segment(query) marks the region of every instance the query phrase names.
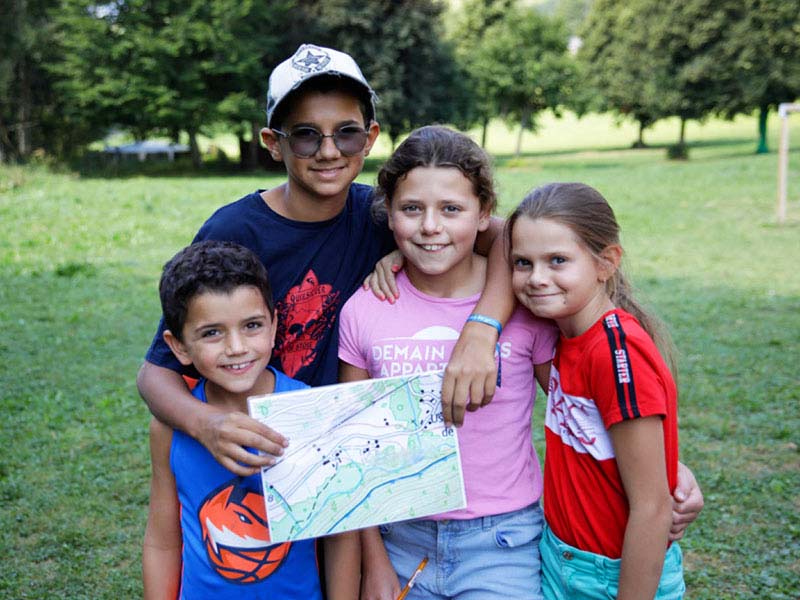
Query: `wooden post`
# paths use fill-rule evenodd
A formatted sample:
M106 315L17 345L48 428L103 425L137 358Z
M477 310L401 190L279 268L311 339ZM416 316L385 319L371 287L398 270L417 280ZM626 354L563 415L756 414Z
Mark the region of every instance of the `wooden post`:
M782 224L785 222L787 214L788 160L789 138L789 124L788 120L790 112L800 112L800 104L784 103L780 103L778 112L781 122L781 131L779 148L778 169L777 204L776 209L777 223Z
M779 110L779 114L781 122L780 144L779 142L777 201L776 212L778 224L783 224L786 218L787 189L788 169L788 142L789 134L788 115L785 110L785 105L781 104Z

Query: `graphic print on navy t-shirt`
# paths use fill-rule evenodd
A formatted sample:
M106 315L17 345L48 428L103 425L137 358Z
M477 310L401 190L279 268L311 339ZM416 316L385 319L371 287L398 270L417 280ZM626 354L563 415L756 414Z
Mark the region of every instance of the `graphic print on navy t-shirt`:
M300 369L313 363L317 355L317 344L328 329L333 327L336 315L336 302L341 292L333 290L332 285L320 283L313 270L309 270L300 284L290 289L284 299L276 303L278 326L274 355L279 357L282 371L290 377L295 376Z
M265 502L260 489L248 484L246 479L237 477L228 481L209 494L200 505L198 516L201 525L202 537L212 568L224 579L233 583L246 584L259 583L275 572L289 552L291 542L271 546L267 526Z

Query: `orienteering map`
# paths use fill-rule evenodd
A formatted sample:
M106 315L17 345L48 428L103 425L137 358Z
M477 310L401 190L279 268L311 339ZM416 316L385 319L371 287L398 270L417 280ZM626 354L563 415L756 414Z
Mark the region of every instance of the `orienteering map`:
M466 503L456 429L444 427L440 402L442 371L415 375L362 381L249 398L249 409L252 416L289 438L290 444L278 464L261 470L270 536L272 543L310 538L391 522L422 517L465 507Z

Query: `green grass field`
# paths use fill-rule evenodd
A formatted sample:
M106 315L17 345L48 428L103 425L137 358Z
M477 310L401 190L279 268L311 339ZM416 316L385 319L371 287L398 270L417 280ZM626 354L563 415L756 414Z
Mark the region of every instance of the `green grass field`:
M627 150L636 133L632 127L614 128L602 117L580 120L543 121L540 137L526 137L523 157L512 159L514 136L498 123L490 131L489 148L498 155L497 178L504 215L530 187L550 180L583 181L597 187L612 203L621 221L628 269L643 298L669 323L680 352L681 458L693 468L706 494L706 509L683 543L689 598L757 598L796 599L800 593L800 159L800 123L793 123L789 219L783 227L775 225L777 118L770 124L772 154L753 156L755 124L752 119L690 127L691 161L666 162L663 148L639 151ZM256 188L276 185L282 178L260 174L241 176L82 177L33 167L0 167L0 387L0 541L3 551L0 587L1 598L124 598L140 596L140 550L148 498L147 410L135 391L134 377L159 315L156 288L161 264L185 244L213 209ZM677 134L677 123L665 123L645 137L652 144L672 143ZM361 180L374 181L371 170ZM536 416L540 432L541 401Z

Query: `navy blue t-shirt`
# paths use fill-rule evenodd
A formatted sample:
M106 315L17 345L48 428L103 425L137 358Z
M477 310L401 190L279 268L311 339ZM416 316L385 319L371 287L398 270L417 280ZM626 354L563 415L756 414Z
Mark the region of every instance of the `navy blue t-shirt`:
M332 219L320 222L299 222L282 217L267 206L259 190L217 210L200 229L194 241L215 240L236 242L252 250L267 267L276 304L278 328L271 365L291 377L313 386L336 383L338 368L338 318L341 307L372 269L377 261L396 246L387 225L375 223L371 215L372 187L354 183L350 188L344 210ZM163 318L145 358L150 362L186 374L192 374L179 363L163 340Z

